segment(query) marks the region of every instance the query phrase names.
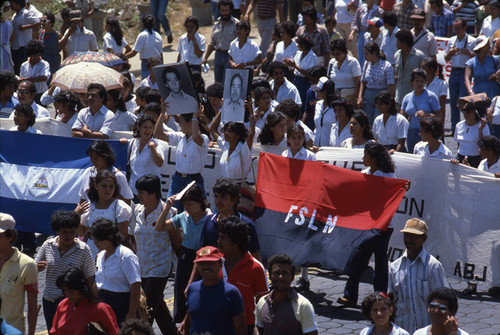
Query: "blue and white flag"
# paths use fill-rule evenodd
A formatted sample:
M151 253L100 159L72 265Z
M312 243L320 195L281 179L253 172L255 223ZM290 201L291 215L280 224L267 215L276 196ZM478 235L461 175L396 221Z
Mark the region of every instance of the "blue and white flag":
M0 130L0 212L12 214L16 221L16 229L20 231L53 234L50 225L50 218L55 210L73 210L79 201L78 193L81 186L84 170L92 165L90 159L86 153L88 148L94 140L66 137L33 134ZM125 172L127 156L127 145L121 145L118 141L108 141L116 156L115 166Z

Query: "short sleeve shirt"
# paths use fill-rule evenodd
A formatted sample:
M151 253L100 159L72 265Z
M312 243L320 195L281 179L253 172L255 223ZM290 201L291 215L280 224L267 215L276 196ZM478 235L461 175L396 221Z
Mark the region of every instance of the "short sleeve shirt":
M152 156L152 152L148 145L151 141L156 144L156 150L162 159L165 160L165 155L166 145L160 144L158 140L151 138L139 153L140 139L134 139L129 142L129 162L131 171L129 185L133 194L137 194L137 190L135 186L136 181L141 177L147 174L152 174L158 176L160 179L161 167L158 167L154 162Z
M293 41L285 48L284 42L282 41L281 41L277 43L274 57L273 61L278 61L282 62L285 58L293 59L295 55L299 50L297 44Z
M93 132L100 132L106 136L111 137L113 130L114 113L109 110L103 105L97 113L93 116L89 107L82 109L78 114L77 120L75 122L72 129L77 130L81 130L84 124Z
M69 37L66 46L69 56L76 52L81 51L97 51L98 49L97 42L95 34L91 31L84 27L83 26L83 30L79 33L75 31Z
M422 110L426 113L433 113L440 110L440 106L438 97L434 93L429 91L430 90L425 89L423 93L419 96L417 96L412 92L406 95L402 102L401 109L407 113L410 117L409 123L409 128L419 128L420 118L416 117L415 115L417 111Z
M140 53L140 59L142 60L147 59L153 57L161 57L163 51L162 44L162 40L161 35L157 32L153 30L152 35L149 31L145 30L138 34L133 50Z
M233 152L229 156L229 142L226 142L220 135L217 141L219 148L223 151L220 159L221 177L226 178L239 180L246 179L249 172L252 159L252 154L246 142L239 142Z
M192 174L201 173L202 170L205 164L206 156L208 152L208 146L209 138L204 134L201 135L203 139L203 144L200 146L192 140L192 136L186 139L186 135L180 132L172 132L168 133L169 139L169 144L176 146L176 169L178 173Z
M186 33L179 38L177 50L180 56L180 61L183 62L187 61L191 65L201 65L202 61L202 57L197 57L194 51L193 41L189 41ZM198 33L195 33L195 39L194 43L197 44L201 51L205 52L206 45L206 41L204 36Z
M109 49L112 49L112 52L115 54L123 52L124 49L128 44L125 38L123 36L121 43L121 45L118 45L118 44L114 37L109 32L104 35L103 40L103 50L106 51Z
M234 62L238 64L247 63L253 61L262 53L259 48L257 44L248 37L246 41L242 48L239 48L239 42L237 38L231 42L229 50L229 54Z
M185 211L185 212L175 215L172 219L172 223L175 228L182 228L182 232L183 236L182 246L186 248L194 250L198 250L201 246L201 236L207 215L206 215L195 224L192 217Z
M116 249L115 252L106 259L104 256L106 251L102 251L97 255L96 266L96 277L95 277L97 288L100 290L107 290L113 292L130 292L130 286L135 283L141 281L139 261L136 255L129 249L120 244Z
M335 89L354 88L355 86L354 77L361 77L361 68L359 63L357 59L349 55L348 54L339 69L337 59L333 58L330 61L328 69L328 75L331 80L335 82Z
M384 126L383 115L379 115L375 118L374 123L372 128L375 139L380 143L384 145L398 145L398 139L406 139L408 131L409 123L404 116L399 113L390 116Z

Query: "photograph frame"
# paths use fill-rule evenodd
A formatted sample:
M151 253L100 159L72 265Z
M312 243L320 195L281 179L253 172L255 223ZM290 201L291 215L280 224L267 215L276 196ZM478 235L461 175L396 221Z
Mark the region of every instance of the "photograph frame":
M224 70L224 75L223 86L224 84L223 98L222 113L221 118L222 122L245 122L248 118L245 108L244 103L245 100L249 100L251 95L251 85L253 78L253 71L250 69L236 69L228 68ZM238 77L239 77L241 81L240 93L236 101L236 94L232 94L232 88L233 80Z

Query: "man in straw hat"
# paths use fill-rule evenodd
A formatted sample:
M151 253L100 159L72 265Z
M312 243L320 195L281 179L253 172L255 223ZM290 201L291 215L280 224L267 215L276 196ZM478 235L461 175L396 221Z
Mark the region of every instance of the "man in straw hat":
M404 242L406 249L402 256L392 263L389 268L389 276L388 291L393 293L397 301L397 306L398 314L396 323L410 333L429 324L430 320L427 311L427 307L426 300L429 293L436 288L449 286L442 264L434 257L427 252L423 246L427 238L428 226L424 221L416 218L412 218L406 222L404 229L399 232L404 233Z

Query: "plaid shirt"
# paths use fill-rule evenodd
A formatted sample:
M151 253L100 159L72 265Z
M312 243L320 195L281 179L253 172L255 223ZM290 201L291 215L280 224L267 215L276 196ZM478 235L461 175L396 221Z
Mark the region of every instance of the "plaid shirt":
M381 59L376 63L372 64L371 62L365 61L361 81L367 83L366 86L367 88L380 89L387 89L388 85L395 84L394 74L394 70L391 64L385 60Z
M397 15L398 19L398 21L397 26L400 28L411 29L412 27L411 17L413 10L417 8L411 1L407 7L403 8L402 6L402 2L395 4L393 8L393 12Z
M431 19L431 30L434 32L435 36L444 37L448 37L448 27L453 27L454 17L453 13L449 10L443 7L442 13L438 15L438 14L433 13Z
M296 34L298 36L307 36L311 38L314 44L312 50L318 57L323 56L328 52L330 52L329 41L329 36L328 32L325 27L316 24L316 29L312 32L308 32L305 26L299 27Z
M360 32L364 32L368 31L368 25L367 21L374 17L382 18L383 13L383 9L374 4L370 11L365 3L360 5L356 11L355 16L351 24L351 30L356 30Z

